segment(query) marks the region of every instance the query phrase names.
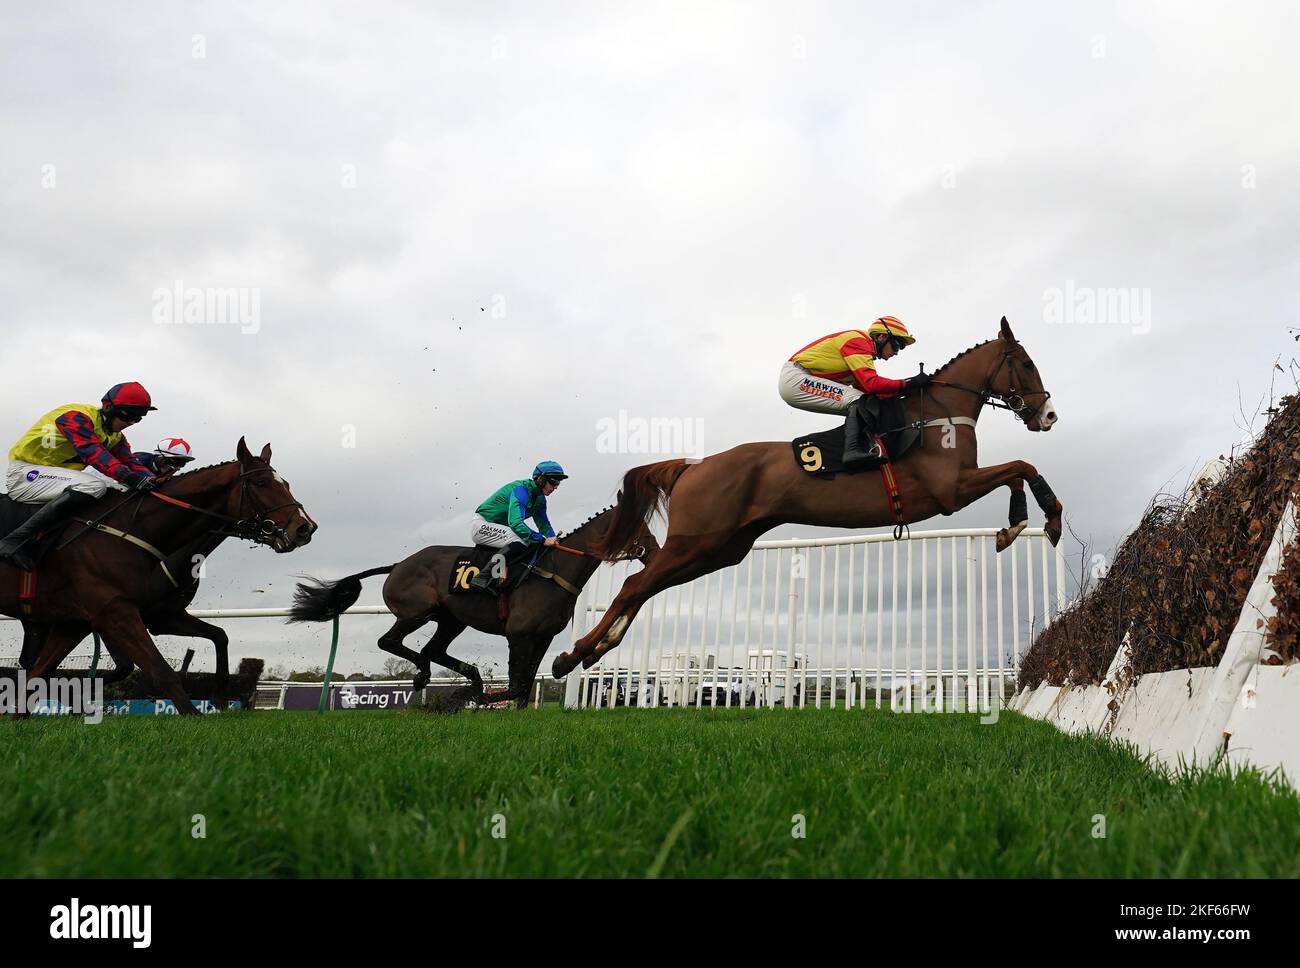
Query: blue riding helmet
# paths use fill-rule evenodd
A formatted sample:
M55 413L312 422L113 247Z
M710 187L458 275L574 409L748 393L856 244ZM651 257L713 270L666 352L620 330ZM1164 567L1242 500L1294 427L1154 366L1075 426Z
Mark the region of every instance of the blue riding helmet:
M543 476L557 480L564 480L568 476L558 462L546 460L541 462L535 467L532 475L534 479Z

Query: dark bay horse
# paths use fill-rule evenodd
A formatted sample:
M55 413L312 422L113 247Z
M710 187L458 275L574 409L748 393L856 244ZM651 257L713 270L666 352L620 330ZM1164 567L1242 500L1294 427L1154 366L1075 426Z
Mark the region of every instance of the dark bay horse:
M174 572L189 565L190 550L221 543L216 538L235 537L266 545L283 554L308 543L317 527L271 464L269 445L256 457L241 438L233 461L175 475L150 493L110 494L65 525L57 543L40 561L38 594L27 614L19 601L17 568L0 563L0 613L19 617L39 631L30 646L25 637L26 666L32 679L48 677L89 630L99 632L112 655L139 666L161 697L171 699L181 714L196 714L177 673L162 659L148 629L167 634L205 634L215 630L224 647L224 632L183 613L194 593L186 597L180 585L187 577ZM218 648L219 669L225 663L224 648Z
M596 627L553 662L553 675L563 677L581 662L588 668L620 643L641 606L658 592L742 561L760 535L784 523L863 529L897 522L879 473L870 471L819 478L806 473L794 460L789 442L748 443L693 463L678 458L632 469L625 476L607 541L594 549L603 556L619 553L669 497L666 541L655 561L628 579ZM1053 545L1060 541L1062 506L1035 467L1021 460L985 467L978 466L975 420L986 403L1013 411L1031 431L1046 431L1057 421L1057 414L1035 366L1003 317L998 337L964 352L934 373L930 388L905 399L908 422L953 417L958 425L925 426L922 445L907 452L892 468L902 500L902 523L909 524L959 510L1002 486L1011 488L1010 526L998 533L997 550L1005 549L1027 525L1026 482L1046 517L1045 529Z
M534 566L533 574L510 594L508 618L500 620L495 597L485 593L447 594L455 566L468 549L454 546L429 546L394 565L371 569L330 583L310 578L296 589L289 622L328 621L341 614L359 599L363 578L388 574L382 592L385 604L395 617L395 624L377 641L380 649L413 662L420 670L413 683L418 691L428 683L432 661L471 680L461 697L478 702L515 701L520 708L526 707L540 664L554 636L570 623L579 593L603 560L637 559L649 566L659 546L645 523L631 529L614 554L598 554L592 549L609 543L606 532L614 519L613 509L604 510L561 539L562 545L579 555L556 548L545 551ZM509 648L509 689L486 693L477 667L448 655L449 644L468 627L508 639ZM403 645L403 640L429 622L437 622L436 632L419 653Z

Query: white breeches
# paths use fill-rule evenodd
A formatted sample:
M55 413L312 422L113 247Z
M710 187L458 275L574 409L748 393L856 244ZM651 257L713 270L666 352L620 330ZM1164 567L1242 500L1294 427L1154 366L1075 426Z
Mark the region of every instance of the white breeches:
M486 545L497 548L503 548L515 542L521 541L520 537L507 525L497 524L488 521L478 514L474 514L470 530L472 543L476 545Z
M792 361L787 361L781 369L779 381L779 392L782 399L794 408L811 412L844 415L863 394L860 389L842 384L813 374Z
M64 467L32 464L12 459L8 466L6 478L8 496L14 501L22 503L48 503L66 490L73 490L99 498L109 490L127 490L123 486L90 467L80 470Z

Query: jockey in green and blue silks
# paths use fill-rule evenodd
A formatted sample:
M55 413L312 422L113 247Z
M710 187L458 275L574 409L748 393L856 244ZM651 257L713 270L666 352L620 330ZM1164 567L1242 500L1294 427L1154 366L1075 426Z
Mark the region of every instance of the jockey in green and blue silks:
M542 461L534 469L532 478L513 481L501 487L477 508L471 527L471 539L474 543L504 550L496 556L504 567L541 545L549 547L557 543L555 532L546 515L546 498L553 493L567 476L560 465L553 461ZM472 586L486 589L491 587L496 567L483 567L478 575L470 581ZM534 531L526 522L532 519L539 530ZM507 579L501 574L501 585Z
M560 465L553 461L543 461L537 465L531 478L511 482L498 489L477 508L471 527L471 539L475 544L503 548L518 543L526 547L541 543L548 546L556 544L555 532L546 515L546 498L553 493L567 476ZM537 529L530 528L526 522L533 519Z

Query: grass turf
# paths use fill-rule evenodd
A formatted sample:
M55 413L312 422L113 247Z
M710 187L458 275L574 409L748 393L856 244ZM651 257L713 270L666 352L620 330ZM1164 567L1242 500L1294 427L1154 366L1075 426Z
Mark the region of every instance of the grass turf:
M971 716L851 711L711 710L552 710L440 716L414 712L239 713L190 719L120 717L91 728L72 718L0 722L0 754L6 791L0 802L0 874L7 876L1111 876L1300 876L1300 801L1290 788L1252 774L1202 773L1170 779L1110 743L1063 735L1051 726L1007 713L990 726ZM207 836L194 838L195 814L203 814ZM804 836L795 838L797 815L804 816Z

